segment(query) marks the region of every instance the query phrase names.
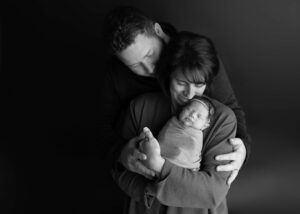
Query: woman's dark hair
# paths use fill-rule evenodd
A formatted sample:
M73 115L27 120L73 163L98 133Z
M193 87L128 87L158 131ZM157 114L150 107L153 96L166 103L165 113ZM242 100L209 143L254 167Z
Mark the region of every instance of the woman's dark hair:
M119 6L112 10L106 17L104 26L105 36L109 51L113 54L115 54L125 49L134 42L134 40L138 34L144 34L149 36L156 35L154 27L155 22L138 9L130 6Z
M216 50L211 40L207 37L193 33L184 31L179 33L169 44L163 52L161 56L161 59L158 65L157 73L157 77L162 85L164 91L169 95L170 78L172 73L179 69L189 82L198 84L203 83L209 85L212 81L214 77L217 73L219 68L219 63Z

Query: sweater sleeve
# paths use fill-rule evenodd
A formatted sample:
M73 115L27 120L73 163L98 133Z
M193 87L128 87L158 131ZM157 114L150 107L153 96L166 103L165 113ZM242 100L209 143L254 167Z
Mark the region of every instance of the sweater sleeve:
M218 73L211 84L208 91L208 96L217 100L231 108L235 114L237 121L238 125L237 126L237 132L235 137L241 138L247 150L245 163L248 159L250 154L250 144L251 140L250 135L249 135L247 130L245 114L236 97L225 69L223 64L221 60L218 60L220 64Z
M230 187L226 183L227 179L231 172L217 172L215 169L219 162L213 158L218 154L232 151L232 146L226 141L235 136L236 126L236 120L232 112L231 114L214 126L216 128L212 130L213 134L203 150L203 157L200 171L195 172L172 164L166 160L159 181L148 183L146 187L145 194L147 195L146 199L149 199L147 203L151 205L151 196L156 198L161 203L167 206L195 208L212 208L218 206L225 198Z

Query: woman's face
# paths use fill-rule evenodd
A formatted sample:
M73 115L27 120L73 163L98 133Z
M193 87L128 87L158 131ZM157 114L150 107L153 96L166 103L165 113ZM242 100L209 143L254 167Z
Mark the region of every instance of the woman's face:
M183 74L182 74L181 70L176 70L171 74L170 85L170 92L173 105L174 104L177 106L181 106L187 102L195 96L202 96L206 88L206 84L202 83L198 84L196 83L189 82Z

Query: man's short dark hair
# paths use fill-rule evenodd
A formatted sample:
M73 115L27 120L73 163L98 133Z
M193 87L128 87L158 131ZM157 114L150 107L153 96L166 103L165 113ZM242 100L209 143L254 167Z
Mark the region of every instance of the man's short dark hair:
M107 16L105 20L105 34L107 42L109 46L109 49L112 54L115 54L125 49L134 42L134 40L138 34L144 34L150 36L155 34L154 24L155 24L153 20L148 17L142 12L138 9L130 6L119 6L111 11Z

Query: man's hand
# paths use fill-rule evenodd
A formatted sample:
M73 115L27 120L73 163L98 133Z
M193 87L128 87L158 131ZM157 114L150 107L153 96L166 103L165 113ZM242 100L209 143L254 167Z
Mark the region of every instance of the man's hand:
M246 156L246 150L245 146L243 142L240 138L232 138L234 139L230 139L230 142L233 146L233 150L235 150L231 153L220 155L216 156L216 160L224 160L231 161L230 163L225 165L221 165L217 167L217 171L232 171L231 175L230 176L227 181L228 186L229 185L234 181L237 176L239 171L242 166Z
M143 134L142 132L139 136L132 138L122 150L120 155L119 160L126 169L144 176L149 179L150 179L155 176L155 172L149 169L145 166L143 164L140 160L146 160L147 156L143 153L140 152L137 148L138 143L145 138L144 132Z

